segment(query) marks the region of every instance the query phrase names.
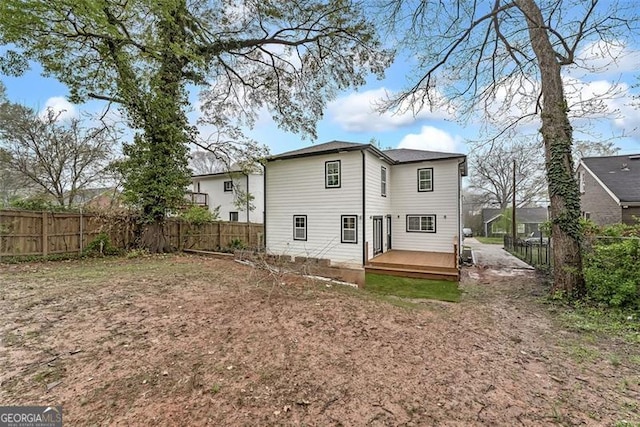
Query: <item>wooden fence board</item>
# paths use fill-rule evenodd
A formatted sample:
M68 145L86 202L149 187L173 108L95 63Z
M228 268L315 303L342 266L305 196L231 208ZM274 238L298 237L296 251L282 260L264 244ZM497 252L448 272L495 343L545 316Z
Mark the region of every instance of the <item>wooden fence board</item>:
M133 218L125 216L108 216L93 214L24 211L16 210L0 210L0 257L23 256L74 253L79 253L101 233L107 233L113 246L123 249L131 248L135 237L135 223ZM215 222L198 225L186 223L178 219L167 219L164 228L164 233L170 245L178 250L184 249L207 250L220 250L231 249L234 244L253 249L261 249L264 245L264 228L262 224L232 222Z

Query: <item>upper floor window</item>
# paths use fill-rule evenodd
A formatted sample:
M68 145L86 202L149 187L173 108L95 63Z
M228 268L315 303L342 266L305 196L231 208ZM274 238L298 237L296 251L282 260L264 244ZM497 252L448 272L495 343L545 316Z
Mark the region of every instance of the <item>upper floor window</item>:
M238 222L239 220L239 216L238 212L230 212L229 215L229 221L232 222Z
M433 191L433 168L425 168L421 169L418 169L418 192L424 192Z
M383 165L381 168L381 196L386 197L387 193L387 171L386 169Z
M227 192L231 192L233 189L233 181L224 181L224 191Z
M335 161L329 161L325 162L325 188L339 188L341 184L340 181L340 161L339 160Z

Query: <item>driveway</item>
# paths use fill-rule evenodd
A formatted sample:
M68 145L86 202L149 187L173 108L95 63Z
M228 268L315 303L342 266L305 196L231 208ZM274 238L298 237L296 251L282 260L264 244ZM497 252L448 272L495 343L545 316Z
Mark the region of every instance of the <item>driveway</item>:
M464 244L471 247L476 265L484 267L499 268L524 269L534 269L523 261L504 250L502 245L494 244L484 244L473 238L464 238Z

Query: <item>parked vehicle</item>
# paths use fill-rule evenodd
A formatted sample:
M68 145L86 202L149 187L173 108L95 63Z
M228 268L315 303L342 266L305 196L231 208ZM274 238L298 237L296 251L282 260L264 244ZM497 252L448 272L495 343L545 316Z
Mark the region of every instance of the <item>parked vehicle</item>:
M525 244L530 245L547 245L549 242L549 238L545 236L543 236L541 231L536 231L538 232L532 232L528 237L524 239Z
M473 233L471 228L463 228L462 230L464 238L465 237L473 237Z

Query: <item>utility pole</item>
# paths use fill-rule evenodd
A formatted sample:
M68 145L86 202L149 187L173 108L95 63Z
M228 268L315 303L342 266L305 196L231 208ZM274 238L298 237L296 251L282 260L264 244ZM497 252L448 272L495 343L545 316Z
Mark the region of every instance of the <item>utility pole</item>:
M517 235L516 234L517 230L516 219L516 161L514 158L513 162L513 166L512 199L512 228L513 248L515 249Z

